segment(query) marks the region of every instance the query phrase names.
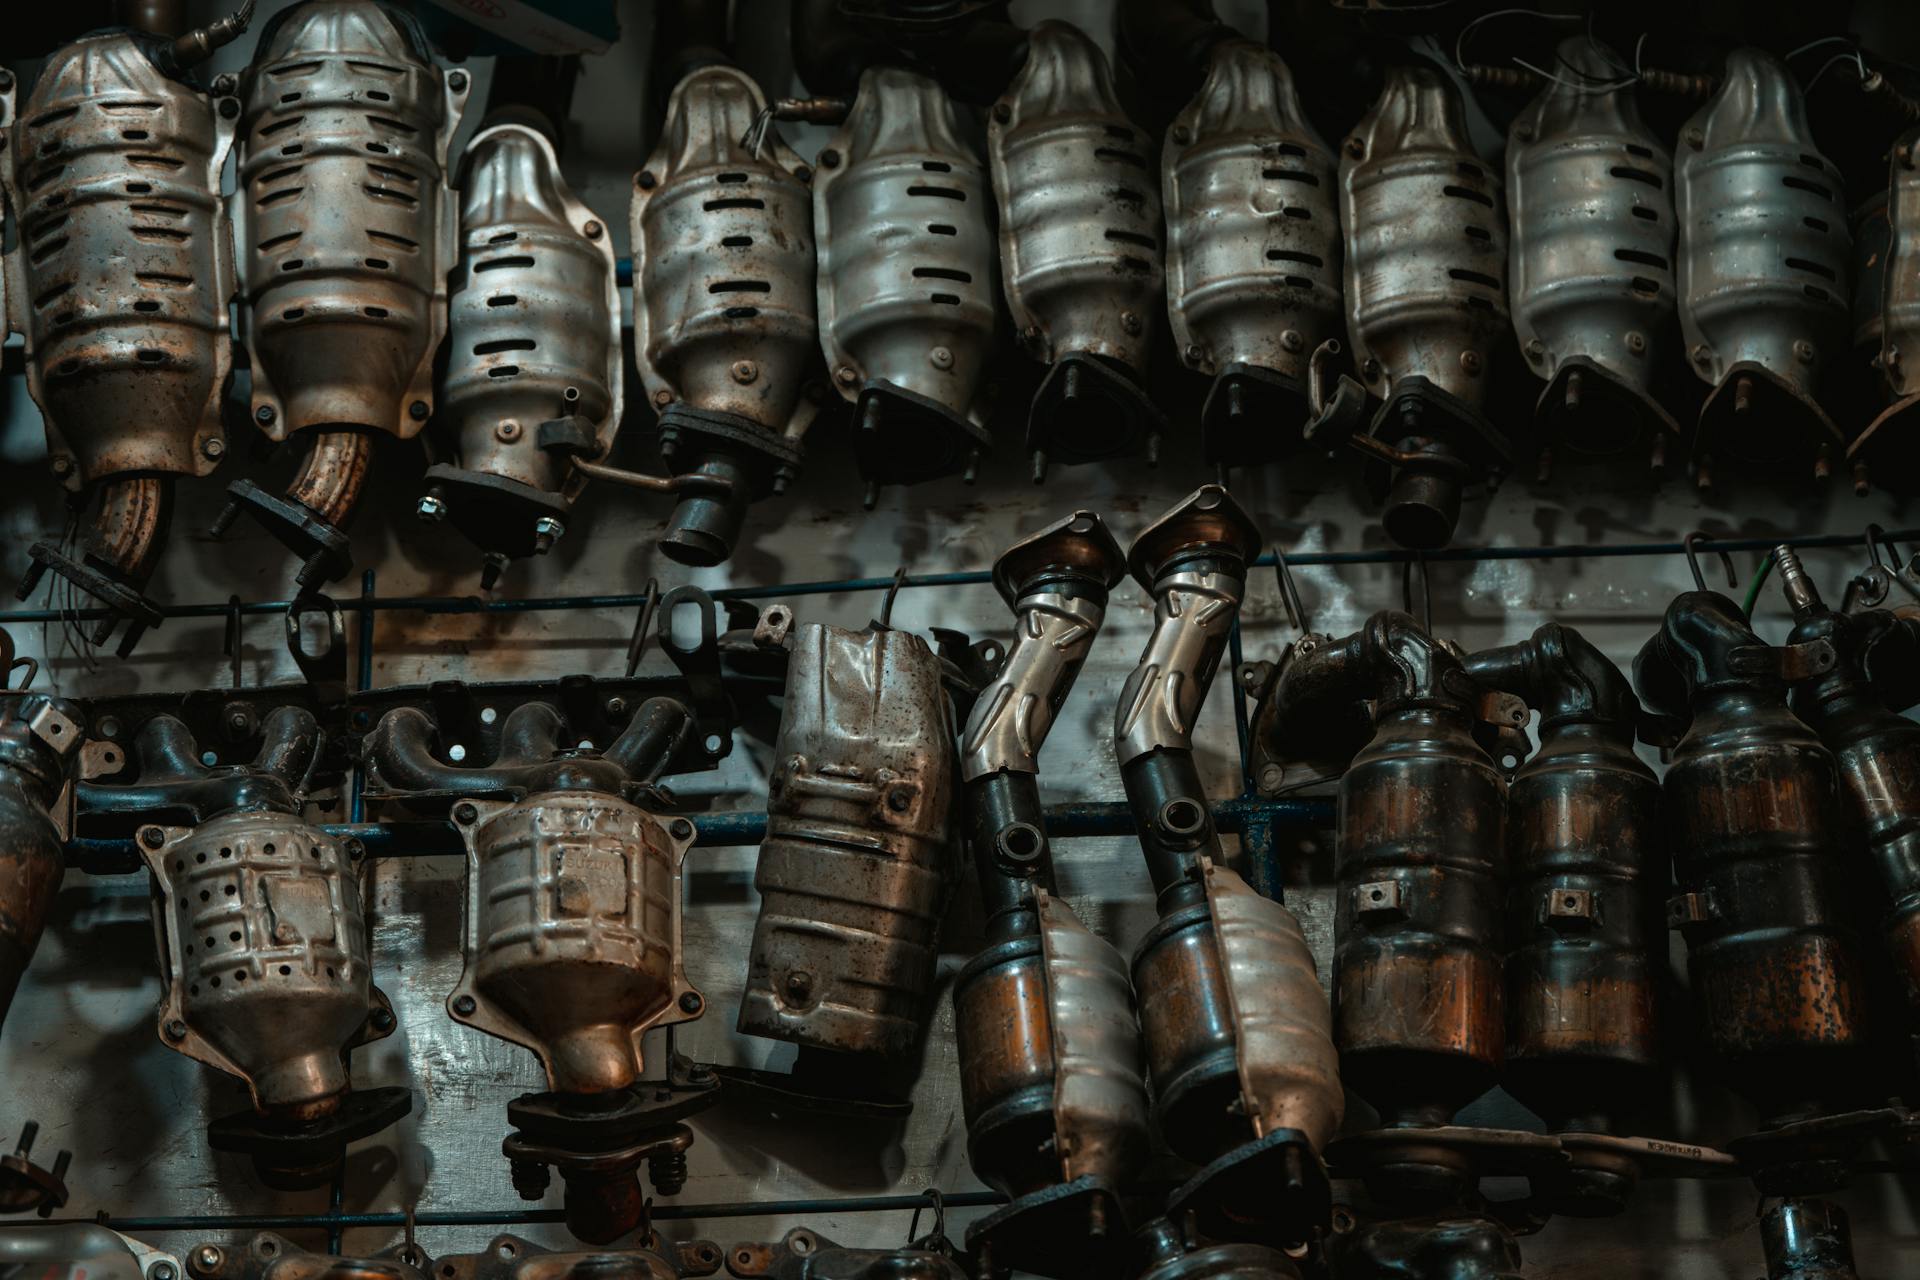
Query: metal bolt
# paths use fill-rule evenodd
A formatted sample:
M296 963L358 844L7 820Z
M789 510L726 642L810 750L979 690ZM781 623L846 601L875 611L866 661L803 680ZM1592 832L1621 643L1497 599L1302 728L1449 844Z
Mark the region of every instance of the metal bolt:
M409 406L409 417L416 421L423 421L428 417L431 411L428 403L422 400L414 400Z
M471 1016L477 1010L477 1003L471 995L461 995L454 1000L453 1009L456 1015L463 1017Z
M1134 312L1128 311L1122 313L1120 319L1123 330L1130 335L1138 335L1142 330L1142 323L1140 317Z
M1711 353L1706 344L1697 344L1691 349L1690 356L1694 363L1703 366L1710 364L1711 360Z
M1521 142L1531 142L1535 136L1535 132L1533 128L1527 125L1521 125L1516 130L1516 135Z
M1364 378L1369 382L1377 380L1381 373L1381 367L1377 359L1369 357L1363 362L1361 370Z
M756 363L750 360L737 360L731 366L731 375L735 381L743 385L752 383L758 376L758 368Z
M218 110L223 119L236 119L240 112L240 105L236 98L228 97L222 97L219 102Z
M535 542L535 554L543 554L550 549L553 543L565 533L565 527L562 521L552 516L541 516L534 522Z
M1269 764L1262 767L1259 777L1259 784L1262 791L1271 793L1278 791L1284 780L1284 769L1279 764Z
M784 983L784 990L789 1003L805 1003L809 1001L813 991L813 976L806 971L797 970L789 972Z
M617 717L625 713L627 704L624 698L616 696L609 698L605 704L605 713L612 717Z
M446 503L437 495L429 494L421 497L416 505L416 517L425 523L436 523L444 519L447 511Z
M1638 331L1629 331L1626 336L1626 345L1629 352L1635 355L1643 355L1647 347L1646 337Z
M63 455L56 455L51 460L51 469L57 476L65 476L72 471L74 463L70 456Z
M544 1198L551 1182L551 1173L546 1165L533 1161L515 1160L510 1163L510 1177L517 1194L525 1201L537 1201Z
M813 176L813 172L811 168L803 164L794 169L794 175L798 181L804 184L809 184Z
M1687 130L1685 134L1685 138L1688 144L1698 150L1704 146L1705 136L1702 129L1695 127Z
M194 1251L190 1264L199 1270L208 1272L218 1269L224 1257L222 1250L214 1245L208 1244L200 1247Z
M176 1268L169 1262L162 1260L153 1263L146 1272L147 1280L177 1280Z
M177 1019L167 1022L164 1028L164 1033L168 1039L177 1042L185 1039L188 1033L188 1028L183 1021Z
M657 184L657 178L650 170L643 170L636 176L636 184L643 189L651 191Z
M913 799L912 793L908 787L896 787L888 791L886 798L887 807L892 811L898 813L903 813L910 809Z
M852 386L858 382L858 374L852 367L843 365L835 370L834 377L836 382L843 386Z
M222 73L214 78L211 85L211 92L217 96L230 96L236 93L238 87L236 74L232 73Z
M1532 338L1526 344L1525 350L1530 359L1538 359L1544 356L1546 348L1544 343L1539 338Z
M452 812L452 816L455 822L461 825L470 825L477 820L478 814L477 809L473 804L464 802L455 806Z
M1296 353L1304 349L1305 343L1304 338L1297 330L1289 329L1282 332L1281 337L1281 344L1284 350Z
M1177 143L1184 145L1190 142L1193 136L1191 128L1185 125L1175 126L1172 132L1173 139Z
M598 240L604 235L604 226L597 220L590 220L583 226L583 232L589 240Z
M1365 142L1357 136L1346 139L1345 144L1345 149L1350 156L1357 159L1365 157Z
M449 88L456 93L464 92L468 84L468 77L464 72L456 70L449 74L447 81Z
M141 829L139 838L142 845L149 849L158 849L164 845L166 839L164 830L156 825L147 825Z
M95 728L101 738L110 739L117 737L121 730L120 722L115 718L110 716L101 719Z
M1793 352L1798 361L1809 364L1814 361L1816 353L1812 344L1804 339L1794 341Z
M842 158L836 149L828 148L822 150L817 157L817 163L822 168L830 169L839 167Z
M254 416L257 422L264 426L272 425L278 416L274 407L269 404L262 404L256 408Z
M700 994L690 991L682 994L678 1002L680 1009L684 1012L690 1014L698 1014L704 1005Z
M1476 351L1466 350L1461 353L1459 360L1462 370L1470 376L1477 376L1481 370L1482 364L1481 356Z
M520 424L514 421L503 421L496 425L495 433L498 439L504 442L511 442L519 438L521 434Z
M1189 344L1185 349L1185 358L1191 364L1199 364L1205 362L1206 352L1199 344Z
M952 352L948 347L940 346L932 349L929 356L931 364L936 368L944 370L951 369L954 363L954 357Z
M669 832L675 839L684 840L693 836L694 828L690 821L684 818L675 818L669 826Z
M201 449L203 456L211 460L217 460L222 457L226 451L226 446L224 440L218 437L210 437L202 442Z
M1009 122L1012 114L1012 110L1009 104L1003 102L995 104L992 110L994 120L1003 124Z

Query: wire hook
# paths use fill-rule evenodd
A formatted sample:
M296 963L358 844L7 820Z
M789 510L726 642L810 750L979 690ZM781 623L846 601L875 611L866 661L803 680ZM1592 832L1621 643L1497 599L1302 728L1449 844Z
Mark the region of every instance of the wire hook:
M1698 590L1709 591L1698 560L1698 548L1701 543L1709 543L1713 541L1711 536L1700 530L1693 530L1683 537L1683 548L1691 574ZM1735 568L1729 554L1724 550L1718 550L1717 554L1725 571L1729 589L1737 589L1739 585Z
M1290 624L1303 635L1311 634L1310 620L1299 595L1285 553L1275 548L1275 570L1277 583Z
M1410 558L1402 562L1402 585L1403 609L1408 615L1413 615L1412 590L1413 570L1418 566L1421 585L1423 628L1429 635L1433 635L1432 594L1428 561L1423 553L1415 551Z
M927 1240L944 1246L946 1242L943 1194L936 1186L923 1189L922 1196L929 1204L915 1206L909 1227L908 1238L909 1245L916 1245L921 1239L917 1229L922 1209L930 1206L933 1214L932 1228Z
M650 578L646 585L633 632L628 645L625 666L625 676L633 677L644 654L647 642L653 631L653 623L660 596L657 579Z
M899 592L907 580L907 572L905 566L901 565L896 570L884 597L879 619L879 623L882 628L890 628L894 604Z

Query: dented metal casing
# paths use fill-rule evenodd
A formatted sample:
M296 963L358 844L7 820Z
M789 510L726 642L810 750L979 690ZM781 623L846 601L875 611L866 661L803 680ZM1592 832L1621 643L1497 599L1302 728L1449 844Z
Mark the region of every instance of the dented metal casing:
M268 810L240 810L218 816L192 828L164 828L157 848L142 840L142 855L153 875L154 925L168 982L157 1019L160 1036L175 1051L239 1078L249 1087L256 1111L309 1120L328 1113L348 1089L347 1050L390 1033L393 1022L373 1016L387 1001L371 984L367 931L358 877L342 844L292 815Z
M644 1032L655 1026L688 1020L678 1001L694 991L684 972L681 942L681 865L693 835L676 840L659 819L625 800L602 792L565 790L540 793L509 803L476 802L474 821L459 824L468 855L465 968L447 1006L456 1020L535 1052L554 1092L573 1094L606 1093L630 1087L642 1076Z
M1508 238L1499 174L1477 157L1468 139L1460 93L1439 70L1426 66L1390 67L1381 96L1350 137L1341 165L1341 216L1346 238L1345 270L1347 326L1355 359L1368 392L1385 400L1404 379L1417 376L1476 411L1486 396L1488 367L1508 328L1507 271Z
M1254 892L1232 870L1204 859L1200 869L1206 898L1164 916L1140 943L1132 962L1159 1129L1177 1155L1202 1166L1238 1144L1285 1130L1297 1131L1317 1154L1337 1129L1345 1109L1327 999L1319 984L1311 952L1295 918L1285 907Z
M1634 676L1642 699L1659 712L1686 717L1686 732L1671 750L1663 784L1662 812L1673 852L1678 895L1669 905L1669 922L1686 937L1693 1006L1702 1038L1714 1052L1730 1087L1750 1098L1768 1123L1807 1117L1850 1090L1869 1036L1863 976L1844 895L1838 779L1833 755L1788 707L1783 655L1760 642L1737 603L1713 593L1693 590L1671 602L1661 628L1636 657Z
M230 236L219 196L220 171L233 134L205 92L161 73L133 33L88 35L51 57L11 126L7 163L0 165L19 240L5 262L12 329L25 337L28 388L43 414L54 469L70 490L128 472L202 476L212 471L226 448L219 408L231 367L227 306L234 279Z
M241 287L241 330L253 362L253 421L274 441L310 428L357 429L411 438L424 426L433 402L432 363L446 328L446 282L457 250L456 212L445 177L449 141L459 121L468 82L464 71L443 76L413 15L372 0L308 0L269 19L242 80L236 188L229 198Z
M770 796L768 828L754 879L761 898L737 1029L742 1032L826 1049L885 1056L903 1054L918 1040L934 963L936 935L951 877L951 831L956 781L955 725L936 656L918 635L883 628L857 632L811 623L794 631Z
M1884 383L1881 389L1890 402L1847 448L1857 484L1871 483L1905 496L1920 483L1915 471L1920 465L1920 439L1916 439L1916 410L1920 410L1920 127L1902 134L1891 149L1889 185L1881 228L1886 241L1876 277L1880 286L1872 298L1855 298L1854 314L1870 309L1879 322L1873 360ZM1867 277L1856 280L1856 289L1870 288Z
M38 694L8 699L0 714L0 1026L4 1026L10 1005L51 916L65 870L64 843L70 828L61 803L85 735L82 708L73 702Z
M818 305L821 342L836 390L855 407L855 453L868 483L912 483L970 469L990 442L987 369L995 345L998 305L996 249L991 220L992 195L984 164L963 137L956 108L936 81L899 68L867 69L849 115L822 151L812 194L818 246Z
M1673 263L1676 241L1672 154L1640 117L1634 84L1623 82L1620 57L1584 34L1559 43L1558 64L1566 69L1512 122L1507 149L1507 192L1512 231L1510 288L1516 335L1531 371L1547 383L1535 412L1555 445L1575 454L1607 456L1633 452L1644 459L1678 435L1678 426L1653 395L1658 355L1670 345L1677 301Z
M449 355L439 408L454 437L457 463L429 468L428 483L442 485L448 518L479 546L510 555L527 555L535 549L539 516L564 517L585 484L571 459L598 460L608 454L621 421L623 345L612 239L605 226L565 183L551 141L527 126L503 123L477 134L462 160L460 252L449 299Z
M1053 368L1036 398L1028 427L1028 448L1064 462L1092 461L1135 450L1159 432L1158 417L1139 389L1163 298L1160 194L1145 134L1127 118L1114 91L1107 57L1085 33L1065 22L1049 19L1029 30L1027 59L991 113L988 137L995 199L999 210L1001 272L1015 331L1031 356Z
M1676 168L1680 243L1679 310L1683 337L1694 374L1714 388L1701 410L1690 448L1697 467L1722 462L1819 474L1838 462L1845 439L1818 402L1824 368L1845 352L1849 330L1849 231L1839 172L1816 148L1797 82L1785 64L1761 50L1744 48L1729 54L1717 94L1683 126Z
M1260 45L1236 38L1215 45L1206 80L1167 134L1159 166L1166 211L1166 291L1173 341L1186 367L1216 380L1202 412L1206 458L1229 465L1274 460L1303 446L1308 358L1322 343L1344 332L1338 175L1335 157L1305 118L1290 71L1277 54Z
M730 486L725 492L684 497L661 544L666 554L690 564L711 565L726 559L739 536L748 503L782 489L799 471L802 440L818 408L805 386L818 364L816 261L808 167L781 139L756 81L736 67L714 64L694 70L672 91L663 135L636 181L630 212L634 289L634 359L645 391L659 415L660 449L675 474L706 476Z
M1112 946L1087 930L1063 901L1039 889L1035 895L1038 933L994 944L970 962L955 981L955 1032L970 1163L981 1180L1015 1197L1091 1175L1114 1188L1128 1183L1145 1161L1151 1141L1141 1044L1126 966Z

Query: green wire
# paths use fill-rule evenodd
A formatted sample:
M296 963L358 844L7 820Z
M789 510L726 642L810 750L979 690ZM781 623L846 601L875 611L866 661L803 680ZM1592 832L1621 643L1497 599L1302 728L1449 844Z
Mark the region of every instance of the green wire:
M1750 621L1759 595L1775 563L1775 553L1769 550L1749 584L1743 602L1743 611Z

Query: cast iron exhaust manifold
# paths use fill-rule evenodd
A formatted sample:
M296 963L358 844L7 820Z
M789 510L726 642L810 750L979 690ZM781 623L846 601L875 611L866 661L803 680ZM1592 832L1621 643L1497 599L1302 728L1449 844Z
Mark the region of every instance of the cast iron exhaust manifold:
M622 1248L584 1250L544 1247L508 1233L496 1236L477 1252L434 1257L421 1271L435 1280L690 1280L715 1274L722 1265L721 1247L712 1239L666 1241L651 1227Z
M1174 343L1187 367L1214 379L1201 411L1203 457L1219 467L1258 465L1286 457L1304 446L1303 430L1310 415L1308 359L1327 342L1336 354L1344 321L1341 293L1341 244L1336 159L1305 118L1290 70L1273 51L1249 41L1229 38L1214 44L1205 81L1168 133L1160 164L1167 218L1166 293Z
M1209 1239L1297 1245L1325 1230L1331 1195L1320 1153L1340 1123L1343 1107L1328 1010L1300 924L1281 903L1261 897L1227 866L1195 761L1191 734L1228 641L1261 536L1250 517L1223 488L1207 484L1150 525L1129 549L1128 569L1155 601L1155 625L1138 664L1121 690L1114 730L1115 751L1161 916L1136 949L1132 965L1159 1130L1176 1155L1200 1167L1167 1202L1169 1219L1192 1223Z
M866 71L850 113L820 154L813 199L818 251L819 332L833 384L854 409L854 446L869 509L884 484L911 484L961 472L971 483L982 453L989 445L987 375L997 327L997 268L986 167L963 137L954 105L936 81L897 68L881 67Z
M803 439L819 407L806 379L817 367L816 272L808 166L780 139L756 81L736 67L715 63L693 71L672 91L664 134L636 180L630 210L634 289L634 356L642 384L659 415L659 451L684 494L659 544L663 554L688 565L711 566L727 560L741 536L749 503L782 493L799 472Z
M1583 1217L1621 1212L1642 1174L1641 1162L1628 1147L1609 1141L1649 1102L1661 1081L1660 986L1666 963L1665 898L1671 875L1659 818L1659 782L1633 749L1641 709L1630 684L1617 667L1576 630L1549 622L1524 642L1480 651L1465 659L1465 673L1484 686L1514 695L1540 711L1539 747L1508 783L1505 1087L1557 1133L1570 1163L1535 1180L1535 1199L1553 1211Z
M611 449L621 421L623 350L612 238L604 225L565 183L551 139L525 124L501 123L480 131L467 146L461 166L460 256L449 299L449 353L441 403L456 460L431 465L417 513L424 521L447 519L485 552L481 589L491 589L511 559L545 553L564 532L574 502Z
M876 625L859 632L806 623L793 629L782 716L769 786L768 828L757 859L755 883L760 899L737 1030L799 1046L791 1075L723 1067L727 1079L801 1107L857 1115L899 1115L911 1105L896 1098L890 1076L920 1040L936 954L937 934L953 875L951 847L957 768L953 714L939 659L920 636Z
M554 1167L565 1181L567 1224L581 1240L605 1244L636 1228L647 1216L636 1171L645 1162L655 1191L675 1195L683 1186L692 1131L681 1121L718 1099L712 1074L662 1081L643 1079L643 1036L650 1029L698 1018L705 1003L683 972L681 865L695 831L686 819L657 816L655 783L693 727L693 714L675 698L655 697L640 706L621 735L603 751L561 745L562 717L547 703L525 703L506 716L496 762L480 769L441 762L433 721L417 708L398 708L383 717L366 744L370 792L447 803L468 854L464 971L446 1006L456 1022L533 1050L545 1071L549 1091L524 1095L509 1103L508 1120L517 1129L503 1144L517 1190L528 1200L543 1197Z
M278 1190L322 1186L338 1172L347 1144L385 1129L410 1111L412 1094L404 1087L352 1089L347 1059L353 1049L392 1033L396 1023L386 998L373 985L356 843L329 837L301 817L303 791L322 747L322 734L311 711L283 705L262 721L262 747L250 765L207 767L191 731L173 716L156 716L140 730L131 753L137 771L128 784L81 783L80 806L87 813L153 815L137 834L141 855L152 874L153 922L166 984L156 1028L167 1047L246 1082L254 1105L208 1125L211 1148L249 1155L262 1181Z
M65 869L64 843L69 826L59 802L66 790L84 737L82 709L72 701L36 694L7 699L0 711L0 1028L4 1028L9 1009L48 922Z
M1481 1130L1452 1127L1452 1115L1496 1084L1504 1046L1500 919L1503 903L1507 781L1475 737L1485 691L1466 674L1456 653L1402 612L1380 612L1345 639L1304 638L1283 668L1275 698L1285 724L1309 724L1319 711L1371 700L1375 733L1340 777L1333 1003L1341 1072L1349 1087L1378 1111L1384 1127L1341 1140L1337 1162L1361 1169L1374 1198L1397 1209L1428 1209L1461 1202L1476 1180Z
M1679 448L1679 426L1655 398L1654 379L1660 352L1671 342L1677 303L1673 259L1676 240L1672 155L1640 118L1633 84L1620 78L1621 59L1596 40L1584 35L1560 42L1557 63L1562 72L1511 125L1506 153L1512 241L1512 308L1517 336L1530 369L1546 382L1534 415L1542 431L1541 475L1548 474L1556 450L1579 457L1637 459L1659 470Z
M346 531L371 469L374 435L413 439L433 413L433 359L446 330L446 283L457 247L456 208L446 186L447 152L468 91L466 72L441 73L415 16L376 0L305 0L268 20L242 81L236 188L228 200L239 262L242 337L252 362L251 417L275 443L303 433L315 437L302 467L283 496L269 493L247 480L235 481L213 531L219 536L247 511L300 559L299 586L313 587L346 574L353 560Z
M1499 175L1476 156L1468 140L1460 94L1441 71L1425 64L1392 66L1378 102L1349 138L1341 165L1341 219L1345 232L1346 308L1353 355L1368 393L1382 402L1370 423L1359 426L1349 440L1367 456L1370 487L1383 498L1382 526L1397 544L1417 549L1438 549L1452 540L1464 487L1474 476L1504 473L1512 458L1508 441L1483 413L1495 354L1508 336L1507 229Z
M1124 1239L1122 1192L1146 1160L1151 1140L1140 1037L1126 965L1112 946L1086 929L1056 892L1051 853L1039 802L1037 755L1100 629L1110 588L1124 575L1124 554L1097 514L1082 510L1015 544L995 562L993 580L1018 622L1001 669L976 700L960 742L969 840L985 909L987 945L957 976L952 997L970 1163L980 1178L1014 1199L970 1226L966 1240L986 1273L1004 1267L1046 1276L1076 1276Z
M1712 389L1701 409L1690 443L1696 482L1706 488L1722 463L1824 478L1839 462L1847 441L1818 402L1823 366L1844 351L1848 328L1849 233L1838 171L1818 151L1806 118L1801 92L1785 64L1757 49L1733 51L1716 95L1685 125L1676 169L1680 247L1680 321L1692 369Z
M1635 661L1635 682L1647 707L1685 725L1663 780L1663 824L1669 833L1679 894L1669 904L1669 922L1686 936L1693 1001L1702 1036L1731 1087L1759 1110L1763 1129L1732 1146L1765 1194L1801 1194L1826 1190L1845 1178L1844 1150L1850 1130L1875 1125L1877 1113L1846 1110L1860 1086L1870 1030L1859 960L1843 900L1839 779L1833 755L1788 707L1788 685L1823 675L1837 666L1834 645L1818 637L1775 649L1759 640L1739 606L1721 595L1698 589L1678 596Z
M727 1273L739 1280L964 1280L969 1275L986 1274L965 1267L952 1254L950 1244L936 1231L933 1237L911 1241L902 1249L845 1247L809 1228L793 1228L778 1242L737 1242L725 1251Z
M53 472L77 498L98 502L86 550L78 561L53 542L35 542L17 595L25 600L49 568L111 611L92 629L91 641L103 644L123 621L122 657L163 614L144 593L160 558L171 520L177 478L209 474L228 448L219 414L231 366L227 308L233 274L230 235L218 192L232 128L187 72L243 31L254 6L249 0L238 14L171 42L127 31L92 34L50 58L17 120L13 117L10 84L0 103L12 125L10 155L2 170L7 200L19 221L19 242L6 264L13 313L5 325L25 336L28 389L43 414Z
M999 209L1001 274L1016 334L1031 356L1049 367L1029 409L1026 443L1039 483L1050 461L1071 464L1096 462L1144 451L1150 463L1157 458L1164 420L1143 388L1153 327L1164 306L1160 195L1144 134L1128 120L1115 94L1106 55L1087 35L1064 21L1043 21L1030 30L1027 59L990 115L989 144L995 198Z

